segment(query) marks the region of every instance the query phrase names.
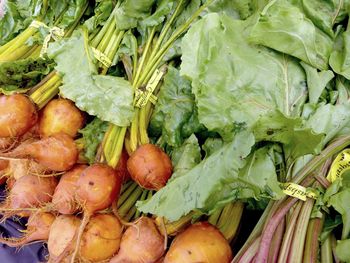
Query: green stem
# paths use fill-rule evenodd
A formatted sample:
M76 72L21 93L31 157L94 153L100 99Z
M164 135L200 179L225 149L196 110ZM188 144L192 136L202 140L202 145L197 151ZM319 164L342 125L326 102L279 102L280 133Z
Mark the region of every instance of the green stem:
M307 231L308 225L315 200L308 198L303 204L303 206L299 215L298 222L297 222L293 238L293 241L291 245L289 256L291 258L297 262L302 262L304 250L304 246L306 238Z
M5 56L0 56L0 62L15 61L22 58L23 57L29 52L30 52L33 47L33 46L22 45L14 51L9 54Z
M321 262L324 263L333 263L333 259L332 242L332 238L331 233L323 243L321 246Z
M39 57L41 48L39 47L41 46L35 45L33 46L32 46L30 50L25 54L22 57L22 59L30 58L34 58L35 59ZM39 53L37 53L37 51L39 48Z
M152 52L150 56L152 59L156 54L156 53L159 49L164 39L170 28L176 17L177 17L181 10L182 5L184 2L184 0L180 0L174 12L171 17L165 24L158 39Z
M0 61L5 61L6 57L10 55L11 53L15 51L23 45L25 45L26 41L33 35L37 32L38 32L38 29L34 27L30 26L28 28L15 38L8 43L10 43L7 49L2 52L1 53L0 57Z
M220 209L216 209L210 216L209 215L208 222L213 225L217 225L217 223L221 213L222 213L223 208L218 208Z
M147 103L146 106L140 109L139 120L139 128L140 140L141 144L148 144L149 142L149 138L147 132L148 121L147 120L147 108L146 110L147 105L149 108L151 103Z
M272 208L273 208L273 203L269 202L268 206L265 209L259 220L252 231L242 247L235 256L233 260L232 259L232 263L236 263L240 261L241 258L253 243L258 239L261 234L265 224L267 218L270 218L274 211Z
M104 53L108 45L111 40L111 39L114 34L115 30L115 22L116 21L112 20L111 24L108 29L105 35L97 47L98 50Z
M55 96L56 96L59 90L58 89L61 84L61 79L59 75L54 71L53 71L45 78L39 83L31 89L30 93L30 97L37 106L39 110L40 109L42 108Z
M324 216L322 213L322 218L312 218L309 222L307 231L305 244L304 249L303 263L317 263L318 259L319 251L319 237L322 231L324 220Z
M151 30L150 35L147 41L141 58L140 59L139 65L138 65L136 73L134 79L134 83L132 84L137 84L138 82L138 78L139 78L144 65L150 49L153 39L155 32L155 28L154 26ZM134 88L138 88L138 86L136 85L134 85Z
M133 182L134 181L130 180L128 181L122 185L122 188L120 192L120 196L130 187Z
M135 206L133 206L124 217L124 220L128 222L133 218L137 210Z
M101 41L106 34L106 33L109 29L112 23L112 16L110 16L107 21L106 23L93 39L90 45L95 48L99 45Z
M135 204L142 194L143 190L141 187L137 187L127 199L118 209L118 212L121 217L125 217L130 210L131 208L135 207Z
M289 255L292 242L293 238L293 234L295 230L296 224L299 214L300 211L302 207L302 203L298 202L294 210L290 219L287 224L287 227L285 232L284 237L279 256L278 261L279 263L283 263L288 261L288 255Z
M96 36L91 42L91 46L95 48L99 45L101 41L104 37L111 26L113 21L115 21L114 16L115 13L120 4L117 1L117 4L107 20L105 24Z
M32 58L35 59L39 57L41 52L41 46L36 46L35 50L32 52L28 58Z
M112 62L113 60L121 42L124 35L124 31L120 31L113 35L113 37L105 52L106 55ZM104 75L107 73L108 69L109 68L103 65L102 66L102 70L101 74Z
M138 186L135 182L131 182L133 183L126 189L125 190L120 196L118 200L118 208L121 207L128 198L134 191Z
M114 58L116 53L117 53L119 46L123 38L125 31L119 31L117 37L110 50L106 51L106 53L108 57L112 62Z
M144 201L146 198L149 190L144 189L140 198L138 201ZM135 215L134 219L136 219L140 217L141 216L141 212L138 210L137 209Z
M139 119L138 117L139 113L139 109L135 109L134 116L134 118L131 124L130 131L130 147L133 153L137 148L138 146L138 123Z
M208 0L205 4L200 7L186 22L174 32L172 36L163 44L159 51L155 54L153 58L150 58L150 60L148 64L144 70L145 73L140 78L136 84L136 88L137 87L147 82L147 81L152 75L154 71L159 65L159 64L166 53L176 39L181 35L189 28L191 24L202 12L207 6L211 4L213 0Z

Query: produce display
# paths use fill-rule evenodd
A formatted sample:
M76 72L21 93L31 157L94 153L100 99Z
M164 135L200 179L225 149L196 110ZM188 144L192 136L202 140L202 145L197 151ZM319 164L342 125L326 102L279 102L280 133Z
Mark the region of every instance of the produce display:
M0 205L1 225L4 229L25 223L25 230L18 228L20 234L11 235L1 230L0 242L4 250L12 248L34 250L37 242L46 248L41 252L43 259L25 257L12 262L35 262L188 263L350 262L350 32L349 23L350 1L344 0L65 0L0 0L0 182L5 195Z

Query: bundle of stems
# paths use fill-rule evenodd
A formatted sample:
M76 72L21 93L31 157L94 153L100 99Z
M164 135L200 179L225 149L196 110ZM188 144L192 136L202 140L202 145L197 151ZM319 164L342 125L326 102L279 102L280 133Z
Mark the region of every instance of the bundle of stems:
M129 78L136 95L137 91L142 92L150 80L157 70L161 72L166 69L166 63L163 59L167 52L178 38L184 34L189 28L191 24L212 1L208 1L203 5L185 22L170 34L171 27L176 19L182 13L186 1L180 0L172 15L165 21L159 34L156 27L151 28L147 40L142 48L138 49L143 51L139 58L136 53L133 57L132 68L126 71L131 73ZM149 100L145 105L140 108L136 107L134 118L130 127L121 127L114 125L110 125L103 141L103 151L106 162L113 167L117 166L125 141L125 146L129 154L136 150L139 145L149 143L149 139L147 133L148 124L152 113L152 104ZM155 94L158 90L158 89L155 90Z
M97 50L105 56L108 60L112 61L117 52L124 34L124 31L117 30L115 25L115 21L113 18L118 5L116 6L104 25L100 29L97 34L92 37L89 42L91 47ZM32 88L30 89L29 93L30 97L36 104L39 109L43 108L51 99L57 95L59 91L59 87L62 83L62 80L60 76L56 71L53 71L45 77L42 81ZM106 74L108 69L110 65L106 65L100 62L99 66L100 70L100 74Z
M270 201L263 214L243 246L236 255L232 262L285 262L291 258L297 262L317 262L320 252L321 245L319 239L322 229L324 219L324 215L317 217L311 217L311 213L314 207L315 200L311 199L303 201L293 197L287 196L277 201ZM332 157L338 153L346 147L350 145L350 136L344 136L336 139L325 148L320 154L316 156L301 169L290 181L296 184L299 184L305 187L318 187L327 188L329 184L325 178L331 163ZM328 255L325 251L320 254L324 257ZM327 249L322 246L322 251Z
M40 39L40 26L31 25L18 35L7 43L0 47L0 62L13 61L21 59L30 58L39 58L43 45L35 43L33 44L29 44L31 43L30 39ZM74 21L66 28L64 33L64 37L69 37L72 33L79 23L89 4L86 0L79 13L76 17ZM45 14L47 14L48 4L43 4L43 10L41 10L41 16L37 17L36 21L40 22L44 21ZM59 25L63 18L65 13L68 6L60 13L61 14L57 17L56 21L52 21L54 26Z

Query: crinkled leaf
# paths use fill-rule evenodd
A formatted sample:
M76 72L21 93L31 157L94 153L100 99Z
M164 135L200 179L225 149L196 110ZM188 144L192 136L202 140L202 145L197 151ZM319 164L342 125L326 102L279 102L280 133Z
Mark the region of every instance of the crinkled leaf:
M337 242L337 244L335 248L335 253L338 259L342 262L350 262L350 239L344 239L346 240L341 240Z
M332 49L333 42L331 38L315 26L310 19L308 19L301 9L286 0L274 0L269 2L261 13L258 22L253 26L250 37L250 40L254 43L260 44L290 55L296 57L309 64L319 69L326 70L328 67L328 61L330 53Z
M0 16L0 46L13 38L21 31L27 28L33 20L40 20L50 27L57 26L63 29L66 29L73 25L77 19L81 17L87 6L89 0L63 0L59 1L53 0L42 1L32 0L9 0L0 2L0 4L6 4L6 13L2 20ZM26 44L41 43L43 39L48 33L47 29L42 28L39 30L41 34L40 41L37 39L32 39Z
M195 98L191 91L192 90L190 81L180 76L179 71L175 68L170 66L167 73L164 78L164 83L158 95L158 100L152 116L149 129L151 134L157 136L162 135L165 142L172 146L178 146L182 144L184 138L185 138L191 134L198 131L198 127L194 125L193 115L197 114L195 107ZM184 125L188 123L193 130L188 129L184 132Z
M301 2L304 11L307 16L312 20L314 24L326 33L331 37L334 37L333 26L337 23L344 19L347 14L346 5L344 0L326 0L322 1L316 0L302 0Z
M160 24L164 21L166 16L170 14L171 10L172 11L176 1L172 0L173 1L165 0L158 0L156 9L151 15L140 21L140 26L143 27L147 27L156 26Z
M325 203L328 203L331 197L339 192L342 187L342 180L340 179L336 179L326 190L325 195L324 193L323 199Z
M136 38L130 30L129 29L124 35L119 48L117 52L117 56L119 56L119 57L123 55L134 56L134 58L137 54L137 48L138 48L137 44L137 40Z
M329 63L333 70L334 71L348 79L350 79L350 28L338 36L336 45L330 56Z
M320 236L320 240L322 244L328 237L331 232L337 227L342 224L342 220L340 216L338 215L336 215L334 219L329 217L326 217L324 224L324 226L322 232Z
M209 157L212 154L218 150L224 145L224 141L220 138L207 138L203 145L202 144L202 148L205 152L205 158Z
M68 39L53 43L49 46L49 56L55 60L57 64L56 68L59 73L63 75L63 84L60 88L60 94L65 97L75 102L76 106L82 110L87 112L91 115L97 116L102 120L107 121L119 126L128 126L133 118L133 91L130 83L122 78L109 76L97 75L97 69L91 60L91 51L87 44L84 43L84 38L81 33Z
M157 0L125 0L116 11L115 16L116 24L116 28L120 30L125 30L136 27L138 23L138 21L149 16L150 16L152 7L156 1Z
M198 105L199 120L210 130L219 132L224 139L230 140L235 132L247 128L251 128L262 115L279 110L288 117L299 116L306 97L306 86L305 73L298 63L292 58L261 47L249 44L246 37L246 30L249 26L251 21L245 21L235 20L225 15L211 13L193 25L183 39L182 48L183 53L182 57L181 74L191 79L193 90Z
M103 26L111 14L113 9L113 0L99 0L101 1L96 1L96 6L94 9L94 15L88 19L84 22L84 25L88 28L89 32L91 32L96 29L97 29L98 26Z
M2 1L0 4L0 33L1 31L0 38L0 45L2 45L14 38L20 31L24 29L28 26L29 22L25 17L22 17L18 10L17 6L15 2L16 1Z
M311 153L317 154L319 150L322 150L318 147L324 138L324 134L317 134L313 132L311 128L304 128L302 122L301 118L288 118L278 111L270 113L264 116L257 122L253 128L254 134L258 141L270 141L283 143L286 157L294 159L300 156Z
M67 29L75 23L75 21L81 17L87 6L89 0L65 0L63 1L49 0L48 7L49 7L45 14L45 18L44 21L47 25L52 26L56 25L57 26L64 29ZM59 21L59 23L55 22Z
M39 58L40 59L33 59L30 58L8 62L4 62L0 63L0 92L7 95L16 92L25 92L29 88L33 86L38 83L42 79L52 70L54 66L52 61Z
M78 132L82 134L82 138L84 149L84 155L90 164L94 163L97 150L98 147L101 142L108 127L108 123L101 120L97 118L94 118L93 121L88 124L82 129Z
M193 168L185 174L173 180L160 190L149 200L137 203L138 209L144 212L148 212L159 216L163 216L172 221L176 220L193 210L200 210L207 213L224 204L235 199L244 188L245 184L239 180L238 172L247 162L243 159L249 154L254 143L254 137L246 131L237 135L232 142L227 144L219 150Z
M335 83L336 88L339 94L337 99L337 103L341 104L345 104L349 101L350 95L350 81L339 75L337 75Z
M272 150L273 146L267 146L256 150L252 152L246 160L246 165L239 171L238 180L244 184L243 189L241 189L240 198L254 198L259 199L263 196L273 198L280 198L284 196L284 195L277 180L276 170L273 156L270 155Z
M171 158L173 166L173 172L172 176L170 180L172 180L187 173L188 172L201 161L201 150L199 146L198 141L195 135L194 134L187 138L181 146L176 148L172 150Z
M343 225L342 236L343 239L348 237L350 232L350 201L349 203L350 197L350 189L348 188L347 188L331 196L328 202L328 205L333 206L335 210L341 214L342 216Z
M208 7L208 11L211 12L223 13L237 19L245 19L252 15L253 14L258 10L259 6L262 2L267 2L264 0L216 0Z
M350 128L350 122L349 118L350 114L350 102L346 102L348 103L334 105L328 104L319 106L317 109L310 117L306 122L305 126L310 128L317 133L321 133L326 135L322 143L323 146L331 140L337 135L340 135L348 132Z
M301 62L301 64L304 69L306 73L307 79L307 83L309 94L309 102L315 104L317 103L328 82L333 79L334 75L334 73L330 70L317 72L319 71L315 68L303 62Z

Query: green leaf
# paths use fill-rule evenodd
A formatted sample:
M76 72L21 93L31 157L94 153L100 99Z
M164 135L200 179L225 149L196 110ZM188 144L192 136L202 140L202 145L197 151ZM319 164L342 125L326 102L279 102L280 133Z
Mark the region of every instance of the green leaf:
M30 88L39 82L52 70L54 66L53 61L41 59L33 59L30 58L8 62L4 62L0 63L0 92L7 95L16 92L26 92L28 88Z
M350 197L350 190L349 188L341 191L331 196L328 202L328 205L333 206L335 210L341 214L343 223L342 238L344 239L348 237L350 232L350 201L349 203Z
M133 28L137 26L139 20L141 20L146 17L150 16L152 7L156 1L157 0L125 0L121 5L116 11L115 16L116 24L116 28L119 30L125 30Z
M108 123L101 120L97 118L94 118L93 120L82 129L78 132L82 134L82 139L84 147L84 155L90 164L94 163L97 150L98 147L101 142L108 127Z
M310 128L317 133L321 133L326 135L322 143L322 147L336 136L348 133L350 126L350 122L349 118L350 112L350 102L345 102L347 103L334 105L328 104L319 106L313 114L309 118L306 122L305 126Z
M113 10L113 0L104 0L100 1L96 1L96 5L94 9L94 15L85 21L84 24L88 29L89 33L99 28L97 27L99 26L103 26L111 14Z
M228 142L238 130L249 129L263 116L271 112L278 110L288 117L299 116L307 95L305 74L299 63L291 57L277 53L262 47L249 44L246 37L251 21L235 20L225 15L211 13L193 25L183 39L182 46L182 61L180 73L192 81L192 90L195 95L198 108L199 121L211 131L217 131Z
M336 88L339 94L338 98L337 99L337 103L341 104L345 104L348 103L350 96L350 81L339 75L337 75L335 83L336 83Z
M322 1L316 0L302 0L302 6L305 13L313 22L317 26L331 37L335 37L334 36L333 28L336 23L338 23L346 17L347 13L345 2L344 0L326 0Z
M2 45L14 38L18 33L27 27L29 23L30 22L26 20L26 17L22 17L19 11L18 11L16 3L13 1L2 1L0 4L0 33L1 31L0 38L0 45Z
M349 250L350 244L350 239L345 239L347 240L342 240L338 241L335 249L335 253L338 259L343 262L350 262L350 248Z
M165 20L166 16L170 14L174 7L176 1L172 0L173 1L165 0L158 0L156 9L151 15L140 21L140 26L146 28L144 27L149 27L156 26L160 24Z
M165 187L161 189L149 200L137 203L138 209L144 212L155 214L159 216L163 216L172 221L174 221L193 210L200 210L207 213L216 209L217 207L235 199L239 196L239 192L243 191L245 184L239 182L238 174L240 169L247 163L244 159L249 154L254 143L254 137L246 131L237 135L232 142L227 144L219 150L193 168L185 174L169 182Z
M157 103L152 116L149 129L151 134L157 136L162 135L165 142L172 146L177 146L181 145L184 139L191 134L202 129L197 120L197 125L194 125L194 115L198 114L195 109L195 98L191 91L192 90L190 81L180 76L179 71L175 68L170 66L167 73L164 78L164 83L160 90ZM188 125L185 131L185 124L191 125L190 130Z
M62 5L64 1L60 0L62 1L51 0L48 6L52 9L53 9L53 5L54 6L58 7L58 10L54 10L55 19L51 18L50 24L57 21L58 20L57 18L62 15L62 17L59 21L58 25L57 26L61 28L66 29L70 28L82 15L86 8L88 3L88 0L66 0L67 4L67 8L63 8Z
M326 70L328 66L328 61L330 53L332 49L333 42L331 38L315 26L298 7L293 5L288 0L274 0L269 2L261 13L258 21L253 27L251 31L250 40L254 43L263 45L298 58L307 63L321 70Z
M119 126L129 126L133 117L133 91L130 83L122 78L109 76L98 75L96 65L92 63L90 47L85 43L82 34L78 34L68 39L50 44L48 52L49 56L54 59L57 64L56 69L59 73L63 75L63 84L60 88L60 94L65 97L75 102L76 106L82 110L87 112L91 115L97 116L102 120L107 121Z
M187 173L188 172L201 161L201 150L198 143L197 137L193 134L188 138L187 138L181 146L176 148L172 150L171 158L173 166L173 172L172 176L170 180L172 180Z
M239 175L238 179L246 185L241 191L239 198L252 198L259 199L262 197L268 197L278 199L284 196L284 195L277 180L276 170L273 156L270 155L273 153L273 144L256 150L252 152L246 160L246 165L239 171Z
M303 62L300 63L304 69L306 73L307 79L307 83L309 94L309 102L315 105L318 101L328 82L333 79L334 75L334 74L331 70L323 71L318 72L317 69Z
M332 68L336 73L341 75L348 79L350 79L350 30L349 28L344 32L338 36L334 49L330 56L329 63Z
M208 8L209 13L210 12L223 13L233 18L240 19L246 19L253 14L259 9L259 4L266 4L267 0L215 0Z
M328 237L331 232L337 227L342 224L342 221L340 216L338 215L336 215L334 219L329 217L326 217L324 224L324 226L322 232L320 236L320 240L322 244Z
M285 152L286 158L292 158L292 160L300 156L311 153L315 154L319 152L319 147L318 147L324 138L324 134L317 134L309 128L304 128L302 122L301 118L289 118L285 116L279 112L274 112L264 116L257 122L253 128L254 134L257 141L270 141L283 143Z
M223 140L220 138L207 138L203 145L202 144L202 148L205 152L205 158L209 157L212 154L221 148L224 144Z

